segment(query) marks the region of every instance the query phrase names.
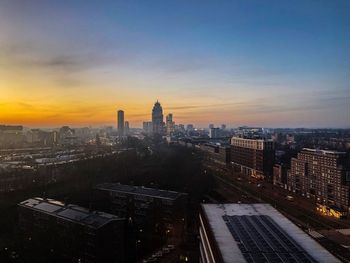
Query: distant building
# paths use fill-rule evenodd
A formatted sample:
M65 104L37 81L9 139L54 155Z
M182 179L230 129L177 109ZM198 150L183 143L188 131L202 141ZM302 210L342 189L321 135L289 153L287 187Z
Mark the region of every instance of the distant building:
M287 169L284 165L280 164L275 164L273 167L273 184L281 187L287 189Z
M25 140L25 138L23 132L23 128L24 127L20 126L0 125L0 147L5 147L3 148L12 147L10 148L17 147L21 147L24 145L22 145Z
M344 212L349 212L349 197L350 199L349 191L350 173L349 160L347 154L344 152L310 149L304 148L300 153L299 151L297 158L292 158L291 163L291 168L288 180L288 186L290 190L307 197L311 197L315 198L320 208L326 212L331 208L334 210L334 216L341 217Z
M62 145L68 146L71 145L75 145L78 143L78 139L76 135L75 134L75 130L71 128L68 126L64 126L62 127L61 127L58 134L59 142Z
M183 124L179 124L178 127L178 131L181 132L185 132L185 126Z
M127 121L125 121L124 134L127 135L128 135L130 131L129 122Z
M275 209L268 204L202 204L199 218L200 230L200 258L199 262L203 263L216 262L224 263L263 262L283 262L314 263L316 262L325 263L331 262L336 263L340 261Z
M234 167L239 170L242 174L260 179L266 178L267 179L272 179L273 168L275 155L275 149L274 142L270 140L262 139L248 139L236 137L231 137L231 153L232 163Z
M58 142L58 132L56 131L45 131L38 129L32 129L26 132L26 140L30 145L39 146L52 146L57 144Z
M153 134L156 134L163 135L164 131L163 112L161 105L158 101L154 104L154 106L152 110L152 118Z
M188 124L186 128L187 131L193 131L194 129L194 128L193 124Z
M220 128L210 128L209 131L209 137L212 139L220 138L221 136L221 132Z
M214 124L209 124L209 130L213 128L214 128Z
M143 122L143 131L148 134L151 134L153 130L153 127L152 122Z
M221 127L222 130L226 130L226 124L222 124Z
M205 144L200 144L199 147L200 148L202 152L204 152L206 157L211 161L218 164L225 165L230 164L231 160L231 150L230 146L214 145L216 144L207 143L203 143Z
M174 114L170 113L166 116L166 127L167 135L172 135L170 134L174 133L175 129L175 122L173 120L173 115Z
M124 118L124 111L122 110L118 110L117 114L118 118L118 135L120 136L124 136L124 123L125 125Z
M98 198L101 204L106 206L105 210L121 217L129 218L135 225L141 229L148 229L153 230L157 227L163 228L163 232L172 235L181 236L184 230L185 225L187 201L187 194L172 191L168 191L138 186L125 185L116 183L105 183L97 186L96 189Z
M110 214L90 210L74 205L66 205L60 202L50 199L36 198L32 198L22 202L18 205L19 221L19 228L29 254L36 258L44 257L46 261L57 262L96 262L100 263L107 262L124 262L124 230L125 220Z

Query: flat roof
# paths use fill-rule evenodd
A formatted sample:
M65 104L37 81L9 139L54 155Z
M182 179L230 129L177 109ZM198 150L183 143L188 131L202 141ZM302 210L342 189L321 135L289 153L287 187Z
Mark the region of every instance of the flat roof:
M36 198L31 198L19 203L19 206L38 211L66 220L89 226L95 228L99 228L111 221L118 220L123 220L116 216L107 213L96 211L89 211L88 209L75 205L70 204L66 205L62 202L51 199L45 199L38 197L34 197Z
M202 208L211 230L221 255L224 263L243 262L328 262L341 262L314 240L269 204L202 204Z
M140 186L125 185L118 183L104 183L96 186L97 189L101 190L105 190L114 192L118 192L130 194L134 194L164 199L175 200L180 197L188 194L184 193L157 189Z
M312 152L313 153L325 155L329 154L334 155L345 155L346 153L347 152L343 152L331 150L311 149L313 148L303 148L302 151Z

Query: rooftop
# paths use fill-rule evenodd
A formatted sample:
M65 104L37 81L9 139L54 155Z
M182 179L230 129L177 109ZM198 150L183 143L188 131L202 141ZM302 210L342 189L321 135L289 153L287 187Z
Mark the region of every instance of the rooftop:
M267 204L203 204L202 208L214 237L224 263L239 262L341 262L309 236L271 206Z
M301 150L314 153L324 155L345 155L346 153L347 152L343 152L328 150L313 149L309 148L304 148Z
M162 190L140 186L125 185L117 183L104 183L96 186L97 189L124 193L141 195L146 196L157 198L175 200L178 198L188 194L172 191Z
M50 215L81 224L86 225L93 228L99 228L113 220L122 220L119 217L109 214L97 211L89 211L88 209L75 205L66 205L62 202L51 199L46 199L35 197L36 198L31 198L20 203L19 206L25 207L31 209L45 213Z

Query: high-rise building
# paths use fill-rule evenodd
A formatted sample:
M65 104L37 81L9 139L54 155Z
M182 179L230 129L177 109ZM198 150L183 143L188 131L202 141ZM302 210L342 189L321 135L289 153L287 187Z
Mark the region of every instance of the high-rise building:
M122 110L118 110L117 114L118 116L118 134L119 136L123 136L124 134L124 111Z
M125 219L109 214L97 211L92 211L79 206L70 204L68 205L55 200L35 197L22 202L18 205L19 221L19 230L24 243L24 247L29 249L28 253L33 259L27 258L29 262L89 262L93 263L112 262L124 262L124 233ZM44 257L44 261L38 260Z
M240 171L244 175L253 177L261 179L265 178L270 180L272 178L274 161L275 155L275 146L273 140L261 139L249 139L237 137L231 137L231 153L232 163L234 167Z
M209 124L209 130L213 128L214 128L214 124Z
M130 130L129 123L128 121L125 121L124 134L127 135L128 135Z
M290 262L307 263L320 262L325 263L332 262L336 263L341 262L313 239L294 224L269 204L202 204L199 218L200 254L200 258L199 262L203 263L216 262L225 263L242 262Z
M333 215L339 217L349 211L350 169L349 164L349 160L346 153L342 152L311 149L304 148L300 153L299 151L297 158L292 158L291 163L291 169L289 174L287 183L290 190L304 196L314 198L319 205L319 208L326 213L332 208L334 213Z
M158 101L154 104L154 106L152 110L152 119L153 133L162 135L164 132L163 112L161 105Z
M147 134L151 134L153 129L152 124L152 122L143 122L143 131Z
M173 115L174 114L170 113L166 116L166 126L167 134L170 135L175 131L175 124L173 120Z
M226 130L226 124L222 124L221 127L222 130Z

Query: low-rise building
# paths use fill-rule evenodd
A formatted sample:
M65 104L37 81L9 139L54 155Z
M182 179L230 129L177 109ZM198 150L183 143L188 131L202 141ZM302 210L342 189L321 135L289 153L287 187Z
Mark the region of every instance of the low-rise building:
M223 263L266 262L284 262L317 263L315 262L326 263L331 262L336 263L340 261L270 205L268 204L202 204L199 217L200 223L200 263L218 262Z
M127 218L140 229L147 230L154 230L157 228L168 236L177 236L181 237L184 231L186 220L186 212L188 195L184 193L156 189L139 186L124 185L117 183L105 183L97 186L96 189L96 198L99 202L100 207L104 206L104 209L116 215Z
M28 261L35 260L35 262L41 262L38 258L44 258L46 262L88 262L92 263L117 262L124 262L124 234L125 220L119 217L106 213L95 211L91 211L82 207L74 205L65 205L64 203L50 199L45 199L36 197L24 201L18 204L19 222L19 228L24 241L25 253L29 257Z

